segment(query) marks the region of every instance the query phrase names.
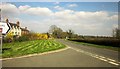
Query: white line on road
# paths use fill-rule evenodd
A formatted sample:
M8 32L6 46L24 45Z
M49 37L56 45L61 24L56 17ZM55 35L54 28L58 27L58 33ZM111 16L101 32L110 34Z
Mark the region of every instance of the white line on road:
M97 58L103 61L107 61L108 60L101 58Z
M109 58L107 58L107 59L114 62L117 61Z
M117 66L119 65L119 64L112 62L108 62Z
M98 56L101 58L106 58L103 56Z
M120 62L117 61L106 57L95 54L79 49L70 47L68 47L78 52L80 52L93 57L102 61L104 61L111 64L118 66L120 63Z

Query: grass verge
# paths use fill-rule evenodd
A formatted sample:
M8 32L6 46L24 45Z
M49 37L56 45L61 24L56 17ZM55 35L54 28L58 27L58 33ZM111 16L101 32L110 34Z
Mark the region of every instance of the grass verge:
M103 48L103 49L110 49L110 50L119 51L120 52L120 48L119 47L112 47L113 46L97 45L97 44L85 43L85 42L76 42L76 41L71 41L72 42L76 43L76 44L80 44L85 46L92 46L92 47ZM70 40L69 40L70 41Z
M7 43L3 44L2 49L2 57L5 58L15 57L25 55L37 53L41 53L55 50L63 48L67 47L66 46L53 40L35 40L33 41L29 41L21 42Z

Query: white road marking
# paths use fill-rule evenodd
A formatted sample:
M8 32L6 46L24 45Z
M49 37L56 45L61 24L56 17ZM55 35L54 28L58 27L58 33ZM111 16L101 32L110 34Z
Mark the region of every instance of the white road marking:
M119 64L112 62L108 62L110 63L118 66Z
M115 60L108 58L107 59L114 62L115 62Z
M99 58L97 55L95 58Z
M79 49L70 47L68 47L78 52L80 52L93 57L102 61L104 61L111 64L118 66L120 63L120 62L117 61L106 57L95 54Z
M103 56L98 56L101 58L106 58Z
M101 58L97 58L104 61L106 61L108 60Z

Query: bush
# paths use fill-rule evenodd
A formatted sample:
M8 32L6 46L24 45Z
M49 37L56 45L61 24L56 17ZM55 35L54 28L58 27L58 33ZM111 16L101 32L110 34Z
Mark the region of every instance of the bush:
M10 34L6 36L8 37L4 37L3 42L5 43L9 43L14 41L15 42L19 42L31 40L37 40L44 39L48 39L48 35L44 33L45 34L35 33L28 33L30 34L25 34L21 36L15 35L10 35Z
M68 39L72 41L83 42L90 43L94 44L103 45L109 46L118 47L120 46L120 41L116 39Z
M24 41L28 41L30 39L26 36L20 36L19 38L14 40L15 41L21 42Z
M13 42L13 39L9 38L4 38L3 41L3 43L8 43Z

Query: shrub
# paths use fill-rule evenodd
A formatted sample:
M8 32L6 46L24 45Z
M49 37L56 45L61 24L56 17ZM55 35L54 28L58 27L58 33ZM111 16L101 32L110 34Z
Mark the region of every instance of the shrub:
M118 47L120 46L120 41L116 39L68 39L72 41L83 42L90 43L94 44L103 45L109 46Z
M4 38L3 41L3 43L8 43L13 42L13 39L11 38Z
M14 40L15 41L21 42L24 41L28 41L30 39L26 36L20 36L19 38Z

